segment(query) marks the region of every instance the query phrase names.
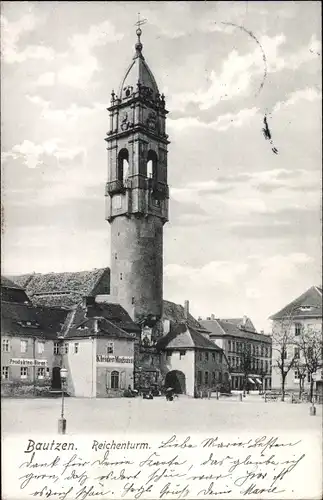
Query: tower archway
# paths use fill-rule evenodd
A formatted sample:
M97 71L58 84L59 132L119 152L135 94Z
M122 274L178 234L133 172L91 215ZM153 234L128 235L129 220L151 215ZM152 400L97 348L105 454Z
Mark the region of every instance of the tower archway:
M124 182L128 176L129 170L129 153L127 149L123 148L119 151L118 158L117 173L117 177L119 181Z
M166 388L171 387L174 389L175 393L180 394L185 394L186 392L186 379L185 375L182 371L176 370L172 370L166 374L165 381L165 386Z

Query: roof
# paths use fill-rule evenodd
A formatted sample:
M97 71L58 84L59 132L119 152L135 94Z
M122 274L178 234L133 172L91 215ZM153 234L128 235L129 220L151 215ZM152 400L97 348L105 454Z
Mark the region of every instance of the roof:
M138 82L143 86L150 88L153 92L153 98L158 94L158 87L154 77L142 53L142 45L140 42L136 44L136 52L132 62L127 69L124 77L121 83L119 90L119 98L122 99L123 95L123 91L127 86L132 87L134 91L136 91Z
M1 324L2 334L20 336L40 336L46 338L57 338L57 336L61 330L68 312L65 310L58 308L50 308L36 307L30 304L3 302L1 306Z
M56 273L49 273L43 274L35 273L27 275L15 276L9 277L15 283L26 288L27 294L31 297L34 304L45 306L52 306L71 307L79 302L83 297L103 293L109 293L110 272L109 268L100 268L87 271Z
M322 318L322 291L321 287L313 286L310 288L279 311L271 316L270 317L271 320L277 320L282 319L287 317L300 318Z
M239 326L243 328L245 330L250 332L256 332L256 329L249 317L243 317L241 318L229 318L231 319L222 318L219 320L226 322L233 324L234 324L239 327Z
M210 338L215 338L227 336L236 338L254 340L264 342L271 342L271 337L267 335L257 333L241 329L237 324L231 323L227 320L213 319L215 320L202 320L201 323L210 333Z
M102 317L97 318L91 317L93 318L84 318L84 321L79 324L75 324L71 326L65 338L82 338L91 336L102 337L107 337L113 339L124 339L128 340L135 341L135 334L131 334L127 332L107 319ZM97 320L97 325L98 331L95 331L96 328L95 323Z
M112 303L96 303L92 306L88 306L87 315L89 317L102 317L114 323L119 327L126 331L135 332L140 332L141 328L134 322L124 308L120 304Z
M180 304L176 304L172 302L164 300L163 303L163 313L162 320L169 320L173 323L180 323L186 321L190 327L194 328L195 330L207 333L203 325L198 321L189 313L186 320L185 315L184 307Z
M4 276L1 276L1 288L9 288L14 289L23 290L24 288L20 286L16 283L15 283L11 280Z
M222 352L222 349L209 340L202 334L190 326L186 323L173 324L170 332L159 340L156 345L156 350L173 349L199 349L219 351Z

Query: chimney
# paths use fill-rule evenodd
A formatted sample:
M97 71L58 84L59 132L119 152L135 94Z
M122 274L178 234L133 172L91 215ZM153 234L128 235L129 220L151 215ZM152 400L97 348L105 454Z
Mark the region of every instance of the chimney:
M213 320L215 320L215 315L213 314L211 314L211 320L215 321Z
M96 317L94 320L93 326L93 330L96 335L99 331L98 323L98 319Z
M247 323L248 318L245 314L243 317L242 324L242 326L245 327Z
M190 301L186 300L184 302L184 316L185 320L187 320L189 315L189 302Z

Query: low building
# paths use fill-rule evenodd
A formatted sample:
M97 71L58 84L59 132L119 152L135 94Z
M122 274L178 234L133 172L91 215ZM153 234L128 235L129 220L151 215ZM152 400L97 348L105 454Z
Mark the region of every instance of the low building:
M63 340L63 366L68 369L67 388L68 392L71 396L84 397L115 397L122 396L125 389L134 387L134 358L135 344L140 333L140 329L120 305L108 303L96 303L92 301L74 311L70 326Z
M271 337L257 332L252 322L249 318L219 319L212 316L204 320L200 321L201 325L210 332L208 338L222 349L228 363L231 380L231 388L234 390L266 390L271 388Z
M1 364L2 374L1 395L37 394L49 392L55 380L57 371L61 366L61 361L59 353L57 338L65 323L67 312L59 308L34 307L23 288L5 278L1 278Z
M307 369L307 365L304 355L304 349L301 348L303 334L308 335L308 341L311 342L311 337L315 335L319 343L322 338L322 288L313 286L269 318L272 320L273 355L272 358L272 387L276 389L281 389L281 370L278 366L278 361L281 355L282 348L284 347L284 362L285 368L291 364L291 367L287 373L285 381L285 390L294 392L299 391L301 381L303 390L308 391L311 385L312 373ZM323 361L322 346L316 345L321 354L315 374L313 378L315 385L314 390L319 393L323 393L322 369Z
M158 352L160 352L160 366L164 381L165 387L173 387L177 393L186 394L193 397L197 395L201 389L210 389L214 391L224 383L227 372L223 372L223 354L221 349L186 322L171 324L169 332L158 341L156 347Z

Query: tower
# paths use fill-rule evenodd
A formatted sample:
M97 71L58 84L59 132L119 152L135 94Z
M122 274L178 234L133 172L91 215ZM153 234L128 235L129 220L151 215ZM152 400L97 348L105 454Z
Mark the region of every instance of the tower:
M111 104L108 110L110 114L110 130L106 136L108 155L108 181L106 185L106 217L111 227L111 294L114 300L121 304L134 320L150 327L154 326L162 315L163 285L163 227L168 218L167 152L168 138L165 131L166 114L164 95L160 95L155 79L142 54L141 30L139 25L136 33L138 38L133 59L123 78L117 95L112 91Z

